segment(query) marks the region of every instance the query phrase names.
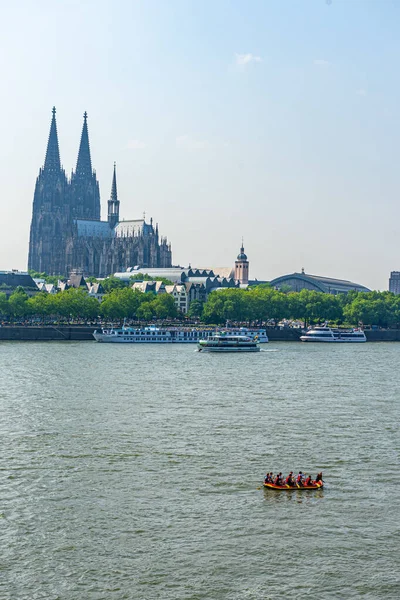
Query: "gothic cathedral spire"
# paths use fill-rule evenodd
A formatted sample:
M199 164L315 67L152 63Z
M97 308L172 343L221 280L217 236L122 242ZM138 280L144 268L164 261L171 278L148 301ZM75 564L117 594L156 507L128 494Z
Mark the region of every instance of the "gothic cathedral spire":
M44 166L44 170L48 172L52 172L56 173L60 172L61 168L59 148L56 121L56 109L57 108L53 107L52 112L52 117L47 147Z
M76 168L76 174L80 176L86 176L84 175L92 176L92 166L91 161L89 139L88 134L87 117L87 113L85 110L84 117L84 122L82 130L81 138Z
M40 272L45 272L49 274L57 274L62 273L66 270L65 257L65 240L64 235L70 225L68 199L68 182L64 171L61 166L56 121L56 110L53 106L52 117L44 165L40 170L36 182L34 197L30 236L28 263L28 268Z
M99 186L95 172L92 168L87 121L87 112L84 112L84 119L75 173L73 172L71 178L71 203L74 216L79 219L100 220L100 197Z
M118 199L117 191L116 174L116 164L114 161L114 167L112 183L110 199L108 201L108 220L110 227L114 227L119 221L119 207L120 203Z

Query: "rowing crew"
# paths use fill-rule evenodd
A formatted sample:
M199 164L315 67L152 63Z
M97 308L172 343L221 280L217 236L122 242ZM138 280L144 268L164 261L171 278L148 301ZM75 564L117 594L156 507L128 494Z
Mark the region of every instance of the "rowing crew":
M305 487L323 482L322 476L322 472L318 473L314 481L310 475L307 476L300 471L296 477L293 473L292 470L285 479L280 471L275 477L272 472L266 474L264 478L264 483L268 483L273 484L279 486L287 485L288 486L296 486Z

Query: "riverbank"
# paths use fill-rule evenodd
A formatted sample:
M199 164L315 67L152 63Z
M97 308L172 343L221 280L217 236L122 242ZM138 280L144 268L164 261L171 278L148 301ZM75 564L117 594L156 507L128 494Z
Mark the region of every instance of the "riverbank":
M96 328L89 326L2 326L0 329L0 341L94 341L93 333Z
M4 326L0 327L0 341L93 341L93 333L96 327L80 325L75 325L71 326ZM365 330L367 341L374 342L389 342L400 341L400 329L392 329L390 330ZM268 337L271 342L278 341L299 341L301 330L288 328L284 329L266 328Z

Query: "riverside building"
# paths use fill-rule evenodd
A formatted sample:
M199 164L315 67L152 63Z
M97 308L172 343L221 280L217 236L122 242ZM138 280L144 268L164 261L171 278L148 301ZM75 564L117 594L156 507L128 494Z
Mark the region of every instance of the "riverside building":
M364 286L347 280L337 279L308 274L302 269L301 273L294 273L278 277L270 281L270 286L280 289L284 286L289 288L293 291L298 292L304 289L327 293L335 295L341 293L347 293L352 290L359 292L369 292L371 290Z
M389 291L396 294L400 294L400 271L394 271L390 273L389 286Z
M148 223L144 219L120 219L120 202L117 192L116 168L114 164L110 197L108 201L108 220L102 221L100 215L100 192L96 172L92 167L87 120L87 113L85 112L76 168L68 179L61 164L56 119L56 109L53 107L51 124L44 165L39 171L35 188L29 246L28 269L53 275L67 276L71 271L78 271L89 276L104 277L116 271L121 271L132 265L154 268L165 268L171 266L171 247L166 238L159 235L158 225L153 226L153 219Z

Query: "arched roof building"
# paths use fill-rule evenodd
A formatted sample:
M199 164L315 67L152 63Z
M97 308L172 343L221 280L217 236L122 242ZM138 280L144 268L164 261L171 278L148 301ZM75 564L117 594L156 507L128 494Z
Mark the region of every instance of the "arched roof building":
M360 292L369 292L371 290L364 286L347 280L336 279L320 276L312 275L305 273L303 268L302 273L294 273L278 277L270 281L271 286L279 289L283 286L289 286L292 291L298 292L305 289L333 294L343 293L347 293L352 290Z

